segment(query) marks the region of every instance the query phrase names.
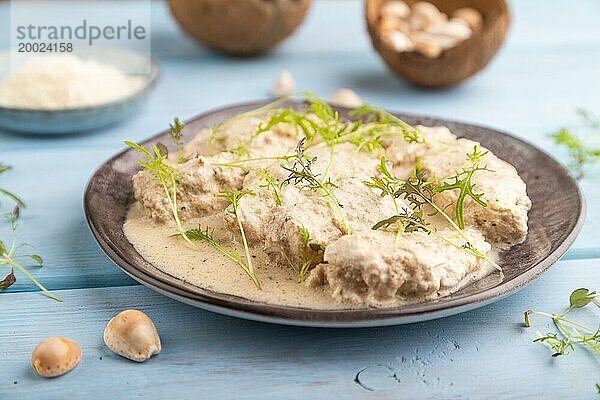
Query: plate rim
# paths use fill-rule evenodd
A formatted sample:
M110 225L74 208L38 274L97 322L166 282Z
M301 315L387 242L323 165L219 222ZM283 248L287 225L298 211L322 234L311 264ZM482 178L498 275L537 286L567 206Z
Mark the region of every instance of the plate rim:
M90 212L91 188L94 182L104 167L123 156L129 149L123 149L100 165L92 174L86 186L83 198L84 212L88 226L94 238L107 257L129 276L143 285L179 301L214 312L258 321L301 326L328 327L357 327L395 325L433 319L456 314L490 304L516 292L532 282L559 260L571 246L580 232L585 221L586 209L585 197L577 181L566 167L547 152L524 139L487 126L426 115L413 114L390 111L394 115L418 119L429 119L487 130L510 138L536 150L552 161L575 186L579 209L576 221L571 231L557 247L543 259L524 272L509 281L467 296L437 303L426 302L410 305L417 308L411 312L402 311L403 307L325 310L274 304L252 300L237 296L213 291L198 287L204 293L193 293L187 290L173 286L147 273L120 256L102 236L98 231ZM213 109L196 115L185 121L193 121L209 117L213 114L251 107L259 107L268 104L270 99L238 103ZM165 130L140 142L143 145L164 135L169 131ZM351 110L343 107L334 107L342 112Z

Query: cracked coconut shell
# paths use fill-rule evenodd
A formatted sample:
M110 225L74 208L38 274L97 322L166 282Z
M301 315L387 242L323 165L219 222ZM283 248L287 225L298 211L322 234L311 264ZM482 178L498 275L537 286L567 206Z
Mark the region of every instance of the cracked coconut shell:
M168 0L172 14L184 30L191 36L200 42L216 50L233 55L254 55L268 51L292 33L302 22L311 4L311 0Z
M430 88L441 88L453 86L469 78L484 68L495 55L503 43L510 24L510 15L508 7L504 0L429 0L443 12L450 16L457 10L466 7L475 8L483 17L483 24L474 31L472 36L453 47L445 50L435 58L429 58L422 54L414 51L408 51L400 52L395 50L384 40L380 26L382 16L381 9L388 0L365 0L365 11L368 30L374 47L386 63L396 74L415 85ZM419 0L404 0L410 7Z

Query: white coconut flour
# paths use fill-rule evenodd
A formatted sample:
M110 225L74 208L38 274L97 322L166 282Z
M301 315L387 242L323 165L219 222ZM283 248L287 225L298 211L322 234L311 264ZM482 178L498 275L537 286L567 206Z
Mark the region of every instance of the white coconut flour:
M10 74L0 81L0 105L5 107L35 109L54 110L98 105L122 99L140 90L144 83L144 78L126 74L114 66L101 63L93 59L84 60L73 55L32 56L16 71Z

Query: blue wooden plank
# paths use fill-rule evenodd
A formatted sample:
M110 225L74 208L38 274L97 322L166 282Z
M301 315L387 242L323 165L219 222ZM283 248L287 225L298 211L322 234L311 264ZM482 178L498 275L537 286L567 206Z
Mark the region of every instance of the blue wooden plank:
M0 152L0 160L13 166L14 170L2 176L2 187L9 188L23 198L27 205L22 211L17 233L18 239L36 247L32 251L41 255L45 261L43 268L31 268L32 273L45 285L50 289L55 289L130 285L134 282L114 266L104 255L94 241L85 222L82 206L83 190L92 171L113 153L111 148L81 150L72 148L61 150L39 150ZM8 291L19 291L36 290L35 286L16 271L18 281ZM7 242L10 238L7 224L0 224L0 235ZM8 269L3 266L0 275L8 273Z
M285 327L239 320L198 310L160 296L143 287L127 287L60 291L65 303L55 303L33 293L9 294L1 300L11 307L0 307L0 382L0 398L55 399L68 394L74 398L102 397L116 399L166 399L228 398L251 399L305 399L308 394L314 399L399 399L477 399L557 398L594 399L598 380L597 363L588 352L578 349L566 357L553 359L548 349L533 343L537 329L544 333L552 327L543 320L534 320L535 327L526 330L522 325L522 312L530 308L558 312L566 306L571 289L597 284L600 260L588 261L561 262L540 279L522 291L500 302L475 311L439 320L403 326L374 329L316 329ZM145 364L136 364L116 356L103 345L102 332L107 320L126 307L145 310L155 321L163 342L163 352ZM85 352L82 364L66 376L50 380L38 378L29 366L30 352L38 341L46 337L63 335L78 341ZM591 311L581 310L576 318L598 318ZM358 371L363 388L354 382Z

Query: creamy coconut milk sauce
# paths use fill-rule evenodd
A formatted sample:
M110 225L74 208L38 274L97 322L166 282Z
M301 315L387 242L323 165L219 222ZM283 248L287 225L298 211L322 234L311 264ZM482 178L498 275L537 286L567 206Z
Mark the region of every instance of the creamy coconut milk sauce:
M198 248L192 248L180 238L169 236L176 232L174 225L156 226L141 214L138 204L133 204L124 227L124 231L128 239L145 259L164 272L193 285L213 291L234 295L268 303L319 309L333 309L356 308L357 305L337 302L322 288L311 288L297 283L295 271L291 268L274 264L260 248L253 246L251 252L257 273L261 278L262 290L258 290L244 272L236 265L208 244L197 242ZM215 229L214 236L218 239L231 241L234 237L223 227L222 218L215 217L189 221L189 227L196 227L199 223L208 224ZM242 251L240 243L236 243L237 250Z
M251 252L257 273L261 278L262 290L258 290L244 272L215 249L205 243L197 242L198 248L192 248L179 238L170 236L176 231L174 225L156 226L142 214L138 203L134 203L129 212L124 231L128 239L145 259L162 271L198 287L221 293L229 294L267 303L316 309L349 309L366 308L368 305L335 300L323 286L314 288L297 282L297 273L292 268L274 263L260 247L252 246ZM486 276L495 270L491 266L466 276L456 287L426 297L400 298L387 306L397 306L424 301L433 298L445 296L465 286ZM222 240L235 240L224 227L220 215L189 221L189 227L210 224L215 230L215 237ZM496 251L492 258L497 259ZM240 252L241 245L236 243Z

